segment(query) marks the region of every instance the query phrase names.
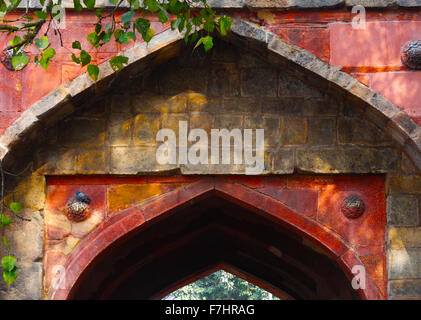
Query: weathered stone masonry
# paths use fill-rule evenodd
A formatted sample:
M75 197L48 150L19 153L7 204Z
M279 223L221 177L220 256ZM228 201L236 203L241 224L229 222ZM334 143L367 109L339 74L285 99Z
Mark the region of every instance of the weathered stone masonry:
M180 45L165 47L167 39L162 37L155 46L165 49L125 74L134 84L125 92L106 90L103 84L94 89L88 78L80 78L64 90L76 92L70 101L61 88L45 99L56 99L59 103L60 114L42 108L48 104L48 100L43 101L5 134L0 142L9 150L6 157L11 170L18 172L28 164L12 161L31 151L31 164L25 178L11 181L7 202L18 198L25 208L25 216L34 217L31 222L18 222L6 232L19 259L21 274L16 284L10 289L2 288L3 298L48 298L48 292L44 291L46 278L42 271L47 259L63 259L63 255L69 255L83 237L106 217L95 215L83 224L70 224L63 215L53 215L45 209L46 176L63 175L132 175L158 173L169 175L210 174L243 174L243 167L177 166L159 167L155 160L155 136L157 129L165 127L177 128L178 120L188 120L190 128L265 128L265 174L383 174L386 179L387 206L388 290L384 295L390 298L420 298L420 202L421 178L416 165L419 160L412 141L417 141L419 129L414 122L384 102L382 111L395 121L388 121L361 102L378 99L367 87L349 83L347 78L332 75L334 69L325 71L351 93L345 93L322 81L314 81L311 74L284 60L278 60L258 47L253 49L256 40L269 41L274 34L260 34L260 29L245 25L238 33L243 36L252 34L251 42L238 38L235 47L220 40L210 56L192 55L189 51L179 54ZM316 65L318 61L299 60L301 52L286 46L281 50L290 50L290 59L303 64ZM144 54L142 47L134 47L132 53ZM280 43L274 42L271 48L277 50ZM255 53L246 53L245 47L249 47ZM320 64L319 73L323 73L324 64ZM75 96L83 88L82 98ZM50 240L50 230L56 235ZM163 65L159 64L175 55ZM16 137L24 140L17 143Z

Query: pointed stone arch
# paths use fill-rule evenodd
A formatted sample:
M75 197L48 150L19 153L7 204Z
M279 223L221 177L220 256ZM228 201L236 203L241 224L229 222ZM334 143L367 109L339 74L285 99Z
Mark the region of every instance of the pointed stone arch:
M264 59L276 66L287 67L294 75L305 78L310 83L327 88L332 88L362 103L364 113L367 118L388 132L397 143L408 155L419 169L421 168L421 127L414 122L410 116L385 98L346 73L341 71L339 67L332 66L305 50L280 40L276 35L253 23L238 19L233 22L232 31L227 38L228 42L236 43L243 47L256 52ZM115 81L115 75L108 62L100 64L99 81L95 84L86 73L62 85L35 103L20 116L5 132L0 138L0 159L7 167L7 158L13 159L13 151L36 138L38 130L44 127L55 123L65 116L74 112L78 101L91 97L107 90ZM128 65L119 73L118 78L123 76L129 79L140 71L166 60L176 55L182 44L183 35L176 30L167 30L155 36L149 44L143 42L135 45L124 52L129 59Z
M278 224L307 239L323 249L328 254L350 279L354 276L352 268L356 265L363 265L358 255L350 244L343 238L336 233L302 214L296 212L268 195L263 194L248 186L240 183L226 182L223 178L213 177L205 177L197 181L140 205L125 209L112 215L89 234L83 240L69 256L64 264L63 277L59 279L63 285L52 290L51 299L61 300L74 298L75 292L86 278L94 265L120 243L124 242L134 235L141 235L144 228L162 220L169 216L174 215L207 198L214 196L221 198L266 218L273 222ZM366 289L357 291L362 299L384 299L371 276L367 274L366 283Z

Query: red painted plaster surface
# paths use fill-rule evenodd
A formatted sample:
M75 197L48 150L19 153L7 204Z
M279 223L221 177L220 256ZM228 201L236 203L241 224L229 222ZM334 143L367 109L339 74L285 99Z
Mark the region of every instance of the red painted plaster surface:
M420 85L419 72L408 71L400 62L400 48L406 41L418 39L421 29L421 10L368 10L366 18L367 22L365 30L353 30L352 25L353 13L343 10L319 11L274 11L265 16L247 11L232 12L237 16L259 24L268 30L274 32L282 39L310 51L323 60L332 64L342 66L344 70L382 94L403 109L420 124L421 100L415 96ZM16 73L8 71L0 64L0 135L25 110L42 97L61 84L74 78L86 71L80 68L71 61L71 43L75 40L81 40L83 46L93 56L93 62L104 62L124 47L111 42L97 50L86 41L86 34L92 30L95 19L95 14L67 12L66 18L67 28L63 30L64 48L59 47L59 36L52 36L50 40L57 49L57 55L49 69L45 71L40 67L34 73L35 67L32 63L21 72ZM156 21L151 24L157 34L169 28L168 24L163 25ZM8 39L3 33L0 37L0 45L4 46ZM29 54L36 54L36 49Z
M47 215L62 215L68 201L74 194L76 190L80 190L93 199L92 204L96 211L102 212L103 221L91 232L82 237L77 234L69 234L73 237L80 238L81 242L66 256L57 252L57 248L48 244L70 236L59 232L64 223L52 223L56 228L55 233L50 233L49 218L46 223L46 248L45 253L46 288L50 286L52 264L65 263L68 288L54 292L52 298L57 299L65 298L81 273L96 256L115 241L131 231L138 229L145 223L153 223L158 217L162 218L171 210L183 207L199 200L210 193L214 193L241 206L266 215L328 250L330 254L343 267L351 278L351 268L358 263L364 265L369 275L367 289L361 293L363 297L371 299L381 299L387 296L387 284L386 259L384 243L386 226L384 178L379 176L293 176L263 177L216 177L188 178L176 176L172 177L144 177L122 178L102 177L57 177L49 179L47 197ZM110 197L117 186L129 186L148 186L155 191L154 195L118 212L111 211ZM343 200L350 195L358 195L364 200L366 211L362 216L354 220L350 220L344 217L340 209ZM79 228L72 226L71 233ZM175 188L168 188L172 183ZM162 193L155 192L162 189Z

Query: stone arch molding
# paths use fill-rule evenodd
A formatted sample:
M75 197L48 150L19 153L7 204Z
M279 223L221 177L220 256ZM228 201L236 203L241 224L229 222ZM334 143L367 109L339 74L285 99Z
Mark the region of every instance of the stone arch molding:
M263 29L257 25L241 19L234 19L229 41L239 43L251 50L256 51L264 55L268 61L280 66L293 65L297 74L303 72L311 76L313 83L324 82L330 87L343 92L363 103L366 117L380 127L385 129L402 148L412 160L419 170L421 167L421 127L413 121L410 116L385 98L346 73L341 71L341 67L332 66L305 50L280 40L276 35ZM34 133L40 128L53 124L75 110L75 102L79 99L85 99L98 93L104 92L114 80L114 72L107 61L99 65L99 81L95 84L86 73L62 85L35 103L20 116L5 132L0 138L0 159L2 163L12 152L18 146L33 139ZM144 61L162 49L167 51L164 56L173 54L170 47L182 40L184 35L176 30L167 30L155 36L149 44L143 42L135 45L124 52L129 59L128 65L119 73L133 76L138 70L134 67L136 63Z

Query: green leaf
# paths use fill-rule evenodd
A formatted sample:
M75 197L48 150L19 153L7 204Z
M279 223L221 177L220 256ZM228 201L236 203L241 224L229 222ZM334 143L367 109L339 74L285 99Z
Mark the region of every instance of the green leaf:
M195 43L196 42L198 38L198 34L197 30L192 34L191 39L191 43Z
M202 44L203 44L204 48L206 52L210 50L213 46L213 40L212 36L207 36L200 38L196 45L195 45L194 49L195 49Z
M182 5L179 1L175 0L170 0L169 3L169 9L172 14L177 15L181 12L182 6Z
M3 238L3 242L7 249L8 248L10 251L10 246L8 241L6 237L5 236L1 237Z
M160 5L158 5L160 10L159 11L157 14L157 16L158 18L161 23L166 23L169 19L169 15L167 11Z
M3 214L0 214L0 225L2 226L6 226L10 225L11 221L11 219L7 216Z
M95 31L98 35L100 33L101 29L101 24L99 23L98 22L95 26Z
M147 31L150 27L150 21L146 19L141 18L137 18L135 22L135 27L137 31L141 34L146 33Z
M27 65L29 61L29 57L22 55L17 55L19 56L14 56L12 59L12 65L15 71L17 71L21 70Z
M94 9L95 5L95 0L83 0L83 2L88 9Z
M108 43L111 39L112 33L112 29L110 29L106 32L103 32L103 36L102 34L100 38L104 43Z
M99 70L98 66L90 64L89 66L88 64L87 70L90 77L95 81L99 80L98 79Z
M96 10L96 15L99 19L103 14L103 10L99 8L97 9Z
M121 19L123 23L127 23L131 22L132 18L133 20L134 14L136 12L132 11L129 11L125 13L121 16Z
M56 52L55 50L51 48L47 48L42 52L40 61L39 62L42 68L47 69L53 57L55 56Z
M75 49L79 49L79 50L83 49L81 47L81 45L79 41L74 41L72 44L72 48Z
M7 10L7 6L4 0L0 0L0 12L5 12Z
M114 32L114 36L116 40L117 41L118 41L120 37L124 32L124 31L120 29L116 29Z
M126 32L128 33L123 33L118 40L120 43L128 45L129 43L130 45L130 39L131 39L135 40L135 36L134 32Z
M80 0L73 0L74 6L75 11L79 12L83 10L83 8L80 2Z
M5 271L11 271L15 268L16 258L17 257L11 256L4 256L1 260L1 262L2 266Z
M206 22L205 22L203 27L205 31L209 32L213 32L215 27L215 25L214 21L208 21Z
M179 16L177 19L172 21L171 24L171 29L174 30L178 28L182 20Z
M122 68L123 70L123 64L127 64L128 62L128 57L120 56L114 56L116 57L112 57L109 61L110 65L113 69L115 71L120 71Z
M35 39L35 44L37 48L41 51L45 50L49 45L50 44L48 38L45 36L42 37L38 39Z
M146 33L147 34L142 34L142 38L143 38L145 42L150 42L153 37L155 33L155 31L154 30L150 28Z
M18 276L18 268L16 267L10 271L4 271L3 274L3 278L9 287L17 278Z
M139 0L135 0L131 5L131 8L135 10L138 10L140 6L140 2Z
M21 204L18 202L12 202L10 205L10 209L14 214L18 214L22 208Z
M84 50L82 50L80 54L80 59L82 63L82 67L88 65L91 61L91 57L89 53L88 53Z
M144 0L144 2L146 5L148 10L153 13L159 10L159 4L157 0Z
M36 17L40 19L44 19L48 18L48 16L47 12L41 11L35 11L34 13Z
M87 39L95 48L99 47L99 40L96 32L91 32L93 33L88 34Z
M135 23L135 27L137 31L141 34L144 41L149 42L152 38L154 35L154 30L150 28L150 21L146 19L140 18L138 18Z
M15 46L21 43L22 41L22 40L19 36L15 36L12 40L9 41L9 43L11 46Z
M192 25L189 21L186 25L186 30L184 38L186 44L188 43L190 34L192 29Z
M230 17L223 16L225 17L221 17L218 19L218 23L220 28L220 32L222 36L226 36L228 31L231 29L231 21Z
M10 0L11 7L12 9L17 8L22 0Z
M72 57L71 55L73 61L77 64L81 64L79 63L81 62L79 58L78 59L74 53L72 53Z
M192 19L192 22L195 26L200 27L202 24L203 19L202 18L200 15L196 15L198 16L194 16Z

